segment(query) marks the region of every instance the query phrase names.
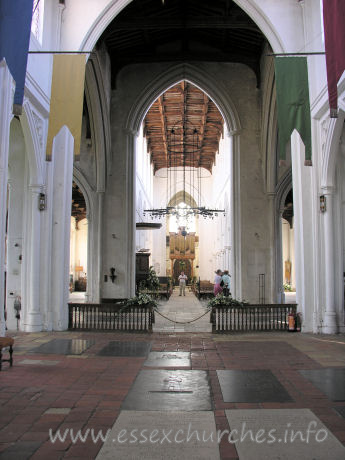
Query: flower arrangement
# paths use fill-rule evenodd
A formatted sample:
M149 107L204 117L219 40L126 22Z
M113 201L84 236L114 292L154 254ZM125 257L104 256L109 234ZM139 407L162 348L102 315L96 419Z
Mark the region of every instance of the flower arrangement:
M126 305L127 307L132 306L137 306L148 307L152 306L153 307L157 307L158 305L156 300L150 295L146 293L139 293L138 295L127 300Z
M284 283L283 286L284 291L290 292L292 291L292 287L291 284L287 283Z
M249 304L249 303L244 300L240 301L235 299L230 296L225 296L221 293L215 297L211 299L208 303L209 308L218 306L229 307L243 307Z
M140 283L140 290L146 290L155 291L159 289L160 285L159 280L153 267L154 266L150 266L148 276L146 280L142 280Z

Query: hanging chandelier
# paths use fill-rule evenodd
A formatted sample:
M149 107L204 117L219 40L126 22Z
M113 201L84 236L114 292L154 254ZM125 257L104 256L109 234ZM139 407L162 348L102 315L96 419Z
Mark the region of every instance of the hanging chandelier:
M167 200L172 196L176 202L170 203L164 208L144 209L144 216L146 212L151 218L161 218L165 216L175 216L178 218L187 218L190 216L200 216L213 219L220 214L225 215L225 209L212 209L201 205L201 182L202 178L201 167L201 148L199 144L199 132L191 123L187 123L185 116L183 121L177 124L168 132L167 139L167 175L166 190ZM182 176L182 202L187 203L187 194L191 199L197 195L196 205L182 208L178 206L177 198L178 188L178 181Z

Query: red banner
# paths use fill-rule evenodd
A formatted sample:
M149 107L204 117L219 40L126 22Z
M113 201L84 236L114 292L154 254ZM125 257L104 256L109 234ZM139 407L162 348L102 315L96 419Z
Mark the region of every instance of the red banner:
M325 43L326 58L330 114L331 117L336 118L338 110L338 101L337 84L345 69L345 0L323 0L323 15L324 21Z

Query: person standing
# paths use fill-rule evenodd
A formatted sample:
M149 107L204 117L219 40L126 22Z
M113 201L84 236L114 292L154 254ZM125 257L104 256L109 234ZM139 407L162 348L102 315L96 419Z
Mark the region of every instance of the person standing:
M184 297L185 295L185 290L187 278L187 275L182 271L179 277L178 276L180 292L179 295L180 296L181 296L183 292Z
M230 294L230 282L231 284L230 276L228 270L224 270L224 272L222 276L223 286L223 292L225 296L229 296Z
M214 295L216 296L220 293L222 292L222 288L220 285L222 278L222 271L219 269L215 272L216 274L214 281Z

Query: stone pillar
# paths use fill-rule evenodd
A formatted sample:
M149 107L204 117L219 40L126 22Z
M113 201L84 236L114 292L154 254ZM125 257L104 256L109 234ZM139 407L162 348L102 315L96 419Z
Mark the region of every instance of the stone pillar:
M285 279L284 281L283 250L282 217L284 210L284 206L282 203L276 216L278 220L276 227L276 268L275 272L276 276L276 283L277 293L275 301L278 301L278 303L285 303L285 294L283 286Z
M29 214L30 216L29 222L31 222L28 244L29 251L27 253L31 259L28 261L29 275L29 280L27 304L24 327L25 332L36 332L42 330L42 318L40 308L40 238L41 218L39 208L39 198L42 191L42 185L29 184L30 196L29 204L30 208Z
M104 197L104 191L97 191L98 205L98 213L97 217L98 221L98 237L97 241L98 263L97 272L98 282L97 297L93 300L97 303L101 302L102 297L103 297L102 293L103 273L103 219Z
M85 295L85 299L88 303L92 297L93 288L93 284L92 259L93 259L92 254L92 247L90 235L92 226L91 219L91 214L88 209L86 214L87 224L88 222L87 235L87 269L86 267L87 273L87 287Z
M4 275L6 261L5 258L5 243L6 221L7 199L7 186L8 166L9 140L10 124L12 116L11 110L13 101L13 95L12 90L13 84L13 80L5 60L0 61L0 150L0 336L5 336L4 304L5 300L4 295Z
M334 279L335 273L334 266L335 262L334 257L334 228L333 211L334 187L324 187L323 191L326 198L326 210L323 215L324 225L324 237L325 259L325 308L326 306L322 331L323 333L334 334L338 332L335 302L335 290Z
M240 135L233 133L231 139L232 140L231 147L230 180L231 187L230 200L230 210L231 214L230 225L230 245L232 249L231 254L231 258L232 292L233 297L238 298L242 298L242 237L241 224L242 220L241 213L241 188L240 149Z
M53 198L52 203L53 211L52 215L53 223L52 227L51 272L51 307L54 330L65 330L68 326L69 273L70 255L70 234L71 212L72 190L73 168L73 157L74 139L67 127L64 125L54 139L52 152L53 170Z

